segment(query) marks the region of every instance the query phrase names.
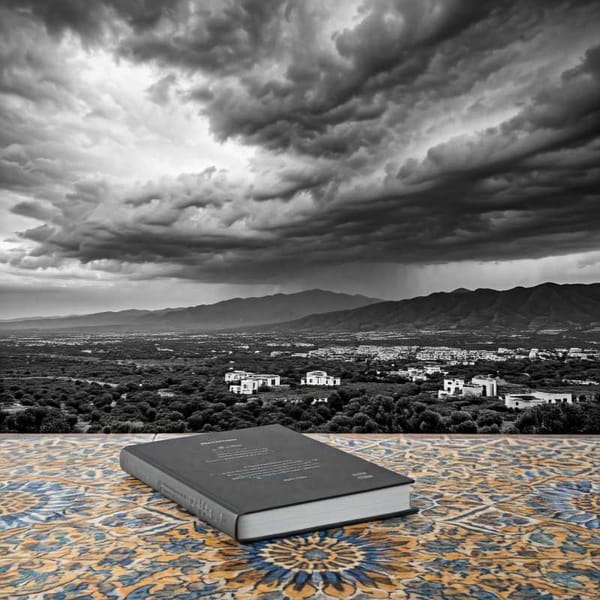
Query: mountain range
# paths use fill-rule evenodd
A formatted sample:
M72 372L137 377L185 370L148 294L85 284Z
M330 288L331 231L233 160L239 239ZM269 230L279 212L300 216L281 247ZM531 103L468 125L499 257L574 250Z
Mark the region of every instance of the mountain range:
M400 301L381 302L355 309L312 315L282 325L277 328L292 331L346 331L393 330L524 331L530 332L560 329L589 329L600 326L600 284L565 284L546 283L533 287L517 287L507 290L479 289L471 291L462 288L451 292L442 292Z
M141 331L153 332L162 331L211 331L236 328L252 327L295 320L314 313L324 313L361 307L382 300L358 295L351 295L315 289L291 294L278 294L262 297L236 298L211 304L180 308L171 308L159 310L129 310L60 317L39 318L5 321L0 321L0 330L28 330L37 331L44 330Z
M540 331L558 329L590 329L600 326L600 284L563 284L546 283L530 288L518 287L508 290L479 289L472 291L462 288L399 301L382 301L375 298L317 290L250 298L237 298L208 305L158 310L130 310L77 316L0 321L0 330L67 330L156 332L161 331L210 331L240 329L273 330L288 332L384 331L447 330L466 331Z

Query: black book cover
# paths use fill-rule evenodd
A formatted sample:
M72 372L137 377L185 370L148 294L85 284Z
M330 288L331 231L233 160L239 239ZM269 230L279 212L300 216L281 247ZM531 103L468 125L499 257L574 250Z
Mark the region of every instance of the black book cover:
M279 425L269 425L229 431L195 435L133 445L122 449L121 462L124 469L175 500L208 522L227 531L228 514L236 521L240 515L287 506L413 483L411 479ZM192 490L202 495L207 501L194 501ZM174 481L183 483L188 491L183 494ZM151 465L151 474L144 477L147 465Z
M259 427L197 435L146 443L127 447L127 451L171 474L193 488L221 502L238 514L246 513L392 486L413 483L411 479L278 425L270 425Z

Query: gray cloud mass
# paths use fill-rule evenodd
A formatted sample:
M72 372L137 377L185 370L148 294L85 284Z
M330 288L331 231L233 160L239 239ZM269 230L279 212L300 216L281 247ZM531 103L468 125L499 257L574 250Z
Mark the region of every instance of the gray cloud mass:
M29 246L5 259L14 268L36 270L71 260L109 270L117 264L155 265L152 274L200 281L248 283L281 281L312 268L374 263L425 264L472 260L496 261L600 250L600 4L589 1L571 1L367 0L356 5L274 0L196 3L173 1L44 1L0 2L3 40L0 44L0 187L16 195L11 212L41 222L18 234ZM121 104L98 97L77 78L77 70L62 69L67 38L90 54L101 49L125 64L153 68L154 82L144 92L164 112L176 103L206 121L212 138L254 151L242 176L216 167L117 183L52 132L53 106L78 114L81 97L97 111L80 119L87 129L96 117L111 120L122 112ZM31 108L49 114L46 128L26 115ZM94 142L108 133L81 129Z

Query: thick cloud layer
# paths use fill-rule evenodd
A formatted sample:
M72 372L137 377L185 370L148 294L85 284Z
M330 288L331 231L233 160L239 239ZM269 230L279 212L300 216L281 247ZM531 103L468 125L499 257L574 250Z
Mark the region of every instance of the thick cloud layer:
M600 44L600 5L592 1L368 0L354 4L267 0L196 3L147 1L55 2L1 2L0 29L0 185L12 216L29 224L9 234L1 258L12 273L85 267L91 272L134 278L170 277L209 282L261 283L286 281L309 270L378 263L422 265L456 261L498 261L590 252L600 248Z

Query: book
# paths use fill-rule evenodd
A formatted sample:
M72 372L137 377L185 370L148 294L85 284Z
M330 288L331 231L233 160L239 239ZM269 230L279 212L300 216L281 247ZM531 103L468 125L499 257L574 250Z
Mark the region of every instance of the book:
M418 512L410 506L410 490L414 480L279 425L269 425L228 431L194 435L132 445L123 448L119 456L122 469L159 492L202 520L244 543L351 523Z

